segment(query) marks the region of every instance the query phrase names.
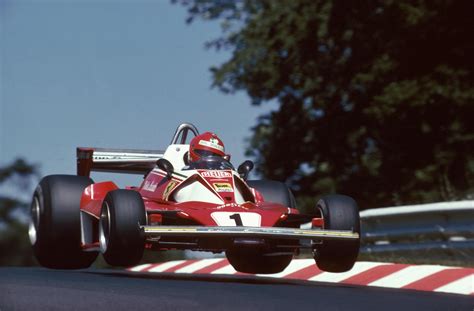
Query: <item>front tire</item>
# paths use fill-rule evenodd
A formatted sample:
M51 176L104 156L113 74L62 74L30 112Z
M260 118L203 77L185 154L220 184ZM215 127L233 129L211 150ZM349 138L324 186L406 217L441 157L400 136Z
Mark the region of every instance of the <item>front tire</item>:
M324 229L333 230L350 230L360 235L360 227L359 210L355 201L350 197L342 195L329 195L324 197L316 204L324 220ZM329 272L344 272L350 270L356 261L358 256L360 245L360 239L355 240L347 240L343 241L327 240L322 242L322 244L316 244L313 251L313 255L317 265L321 270Z
M29 236L35 256L38 261L42 266L55 269L76 269L87 268L93 263L97 256L98 252L86 252L81 249L80 204L83 190L94 182L88 177L68 175L51 175L45 177L41 180L34 193L31 206L31 217L29 225Z
M143 255L145 240L141 232L140 225L146 225L146 213L144 203L140 194L137 191L120 189L109 192L106 196L102 206L99 227L99 240L101 253L108 264L114 266L132 266L138 264Z

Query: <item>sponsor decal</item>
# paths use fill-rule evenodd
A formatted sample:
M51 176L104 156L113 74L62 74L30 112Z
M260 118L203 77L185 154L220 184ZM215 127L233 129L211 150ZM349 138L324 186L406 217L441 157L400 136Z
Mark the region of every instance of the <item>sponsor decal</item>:
M217 182L227 182L228 180L228 178L209 178L208 181L212 183Z
M204 172L200 172L200 173L202 177L213 178L227 178L232 177L232 174L230 172L222 171L202 171Z
M232 192L234 191L232 185L229 183L213 183L213 185L214 189L218 192Z
M210 141L202 140L199 141L199 143L200 145L216 149L221 150L219 151L224 152L224 147L221 145L220 145L218 140L213 138L211 138Z
M146 181L143 187L143 189L147 191L154 192L156 190L158 183L156 182L150 181Z
M162 198L165 200L167 200L170 193L176 186L179 183L175 181L170 181L166 187L165 192L164 190Z

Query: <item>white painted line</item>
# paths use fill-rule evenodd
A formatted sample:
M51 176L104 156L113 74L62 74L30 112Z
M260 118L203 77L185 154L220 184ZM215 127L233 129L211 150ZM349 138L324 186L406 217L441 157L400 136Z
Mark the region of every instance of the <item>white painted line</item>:
M323 282L333 282L335 283L340 282L353 276L364 272L374 267L388 265L388 263L370 262L362 261L356 263L352 269L346 272L338 273L327 272L323 272L309 279L310 281Z
M192 273L220 262L219 266L226 265L211 272L211 274L225 274L232 275L238 272L227 262L225 258L209 258L191 262L188 260L180 260L154 264L144 264L126 269L132 271L162 272L182 264L181 268L175 271L177 273ZM367 285L374 286L400 288L423 279L443 270L455 269L457 267L450 267L431 265L421 265L419 266L409 266L385 276L381 273L377 272L381 277ZM309 279L312 281L331 282L335 283L342 282L349 278L360 275L363 278L367 277L373 279L377 275L370 275L369 269L380 266L389 266L393 264L389 263L363 262L357 262L354 267L350 271L342 273L335 273L323 272ZM474 273L469 275L462 277L436 289L433 291L469 295L474 295ZM315 264L313 259L298 259L292 261L288 267L282 272L270 275L256 275L259 276L281 278L309 267Z
M130 271L135 271L135 272L144 270L149 267L153 265L151 264L147 263L149 264L144 264L127 269Z
M341 273L337 273L323 272L309 279L310 281L331 282L340 282L353 276L357 275L377 266L387 265L388 263L361 262L357 262L351 270L346 272Z
M287 268L283 271L279 273L271 274L258 274L258 276L269 277L280 278L303 269L307 268L308 266L315 265L315 263L314 259L304 259L300 260L293 260Z
M441 266L427 265L422 265L418 266L410 266L389 275L373 282L367 285L371 286L375 286L395 288L400 288L426 277L438 272L449 268Z
M433 291L440 292L444 292L462 294L470 295L474 293L474 274L472 274L465 277L452 282L436 289Z
M168 269L176 266L187 261L188 260L179 260L175 261L165 262L156 267L153 268L147 271L151 272L162 272Z
M223 258L214 258L212 259L204 259L200 260L182 268L175 271L177 273L192 273L198 270L206 267L223 260Z
M234 274L238 272L229 264L229 265L223 267L212 272L210 273L213 274Z

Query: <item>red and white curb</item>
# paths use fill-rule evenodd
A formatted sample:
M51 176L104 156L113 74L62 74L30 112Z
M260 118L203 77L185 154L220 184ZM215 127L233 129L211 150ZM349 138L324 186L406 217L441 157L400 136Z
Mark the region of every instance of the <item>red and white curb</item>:
M290 279L298 279L319 282L326 282L372 286L409 289L470 295L474 295L474 269L431 265L415 265L369 262L357 262L351 271L340 273L330 273L319 270L312 259L294 259L283 272L260 276ZM129 268L128 271L158 273L162 272L171 273L216 274L244 275L232 267L225 258L215 258L211 259L187 260L172 261L154 264L145 264Z

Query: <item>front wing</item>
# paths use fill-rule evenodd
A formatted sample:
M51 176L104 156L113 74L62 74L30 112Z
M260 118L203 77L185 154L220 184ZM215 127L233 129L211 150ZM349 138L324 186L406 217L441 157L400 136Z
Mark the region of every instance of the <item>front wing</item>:
M200 226L140 226L146 238L159 237L197 237L219 237L238 238L240 237L253 238L292 239L331 240L352 240L359 239L359 234L351 231L314 229L285 228L281 227L263 227L225 226L214 227Z

